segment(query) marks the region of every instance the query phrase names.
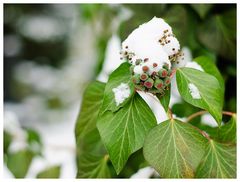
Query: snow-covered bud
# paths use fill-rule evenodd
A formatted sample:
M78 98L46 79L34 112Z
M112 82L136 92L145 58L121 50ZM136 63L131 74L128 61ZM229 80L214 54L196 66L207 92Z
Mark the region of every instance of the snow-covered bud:
M122 44L121 56L126 60L132 65L130 69L132 76L132 80L137 90L143 90L150 93L155 94L159 93L162 95L164 95L165 90L168 89L168 85L170 84L173 73L173 64L176 64L182 54L180 49L180 45L177 39L174 35L172 29L164 20L160 18L155 17L148 22L141 25L132 32Z

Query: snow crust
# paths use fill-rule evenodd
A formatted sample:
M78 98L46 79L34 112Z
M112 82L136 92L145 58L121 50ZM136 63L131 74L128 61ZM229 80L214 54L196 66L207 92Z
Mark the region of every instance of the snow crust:
M118 87L112 89L113 93L114 91L115 101L117 106L122 103L123 103L125 99L127 99L130 95L130 89L128 85L129 84L124 83L121 83Z
M201 99L201 96L199 91L195 84L191 83L188 84L189 91L193 99Z

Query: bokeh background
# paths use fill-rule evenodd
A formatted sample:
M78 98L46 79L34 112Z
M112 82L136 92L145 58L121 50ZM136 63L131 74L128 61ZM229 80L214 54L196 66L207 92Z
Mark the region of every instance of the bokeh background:
M119 53L122 41L139 25L149 20L155 16L164 18L171 26L182 47L187 50L189 59L202 55L209 56L218 67L225 81L225 97L224 110L236 112L236 4L230 4L4 4L4 177L9 178L42 178L46 177L61 178L75 178L77 173L75 140L74 135L74 127L81 103L81 97L85 87L91 81L96 79L106 81L109 74L119 63ZM173 112L176 117L183 118L199 110L187 104L178 97L171 103ZM214 121L208 114L194 119L193 124L203 129L215 127ZM117 177L130 177L139 169L135 165L130 166ZM223 122L229 119L224 117Z

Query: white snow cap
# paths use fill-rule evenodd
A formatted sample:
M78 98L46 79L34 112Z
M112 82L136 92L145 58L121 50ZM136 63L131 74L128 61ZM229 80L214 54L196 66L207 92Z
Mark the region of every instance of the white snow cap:
M199 91L195 84L191 83L188 84L189 91L193 99L201 99L201 96Z
M130 94L130 89L128 85L129 84L123 83L122 83L117 87L112 89L113 93L114 91L115 101L117 106L123 102L124 102L124 100L128 98Z
M122 44L122 53L131 54L131 60L130 62L134 65L136 65L136 60L139 59L143 60L147 58L148 60L147 62L143 62L139 65L135 67L134 72L138 74L142 74L142 67L146 65L149 66L149 75L154 71L159 71L164 64L168 64L171 68L171 63L168 57L177 53L180 49L180 45L178 41L174 36L172 32L172 28L161 18L154 17L148 22L141 25L132 32L128 37ZM157 63L157 67L152 67L153 63Z

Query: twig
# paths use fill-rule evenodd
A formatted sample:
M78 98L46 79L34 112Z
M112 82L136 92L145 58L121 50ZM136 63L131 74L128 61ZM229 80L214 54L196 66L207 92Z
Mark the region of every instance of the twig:
M173 114L171 109L169 107L168 109L168 113L167 113L170 119L173 120Z
M188 122L194 118L198 116L202 115L209 112L203 110L198 112L197 112L189 116L186 120L186 122ZM231 112L227 111L222 111L223 116L224 115L227 115L232 116L236 114L236 113Z

